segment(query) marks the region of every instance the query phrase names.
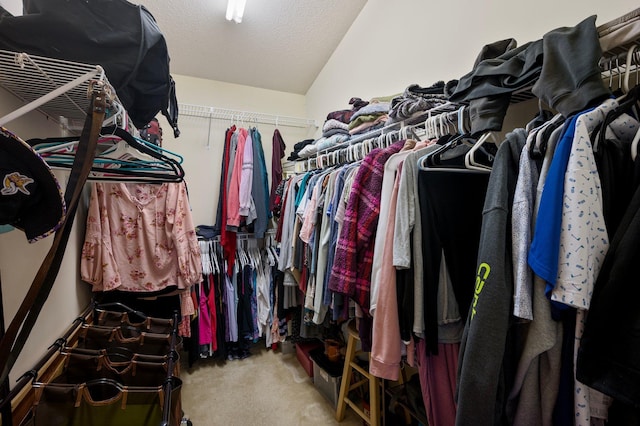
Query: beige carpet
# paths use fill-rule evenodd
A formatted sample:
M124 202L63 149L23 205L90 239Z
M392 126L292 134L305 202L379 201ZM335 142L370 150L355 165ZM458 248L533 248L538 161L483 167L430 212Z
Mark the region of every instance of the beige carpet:
M295 353L284 354L255 346L251 348L252 356L243 360L226 361L218 360L198 360L190 370L183 361L181 376L183 382L182 397L183 411L195 426L276 425L280 426L311 425L362 425L362 420L348 407L345 419L339 423L335 420L335 410L329 401L320 393L297 360Z

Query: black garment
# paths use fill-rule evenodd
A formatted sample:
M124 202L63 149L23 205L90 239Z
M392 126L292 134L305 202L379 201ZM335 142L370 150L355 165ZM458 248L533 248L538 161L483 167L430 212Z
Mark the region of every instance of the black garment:
M299 156L299 152L306 146L313 143L316 140L312 139L306 139L304 140L299 142L295 144L293 150L287 160L292 161L294 161L300 158ZM275 135L274 133L274 137L275 139Z
M147 293L142 294L135 292L128 292L115 290L96 293L94 295L95 301L99 304L115 303L119 302L134 310L142 312L146 315L152 317L169 319L173 317L174 311L178 313L178 318L182 320L180 297L178 294L165 296L158 295L156 298L146 299L151 296Z
M219 194L216 213L216 221L215 228L220 231L225 229L226 224L222 223L223 219L222 217L223 205L226 201L226 174L225 159L229 159L228 153L230 146L231 137L235 129L235 125L225 131L225 142L221 159L221 178L219 184Z
M274 289L274 292L277 296L277 303L276 310L278 319L281 320L285 318L287 313L284 304L284 273L276 268L272 268L272 277Z
M294 151L298 152L304 148L306 146L314 142L314 139L306 139L294 144Z
M251 307L252 288L251 279L251 268L249 265L245 265L241 271L237 275L237 295L238 299L237 310L238 332L238 339L240 342L244 338L252 338L253 334L253 319Z
M271 177L272 175L271 187L269 199L269 211L273 211L275 206L276 198L276 191L282 180L282 176L283 172L282 167L282 160L285 156L286 146L278 129L275 129L272 139L272 164L271 168L272 172Z
M412 262L410 267L405 269L396 269L396 292L399 318L400 332L401 339L404 341L409 341L413 333L414 311L414 270ZM413 230L410 238L411 252L413 252Z
M430 353L437 353L438 337L437 302L441 256L443 250L462 319L466 320L468 311L474 292L476 265L482 220L482 211L488 183L489 174L470 170L451 171L434 169L418 171L418 189L423 229L422 241L424 260L424 298L425 338L427 349Z
M225 340L226 332L226 319L227 317L226 306L224 302L225 298L225 292L226 290L224 272L219 272L215 275L214 284L215 289L216 317L216 332L217 350L215 356L221 356L223 359L227 357L227 349Z
M640 426L640 408L627 405L618 400L614 400L608 411L607 426Z
M417 84L412 84L408 86L406 90L410 93L420 96L434 94L445 94L445 85L444 81L438 81L432 85L428 87L422 87Z
M603 212L608 234L611 236L615 234L635 191L634 182L634 164L631 158L631 141L622 141L618 139L603 139L596 141L594 153L598 173L600 177L603 201Z
M189 368L193 367L194 363L199 359L199 324L198 317L195 317L190 320L191 333L191 337L183 339L184 343L183 344L184 349L187 351L187 359Z
M640 310L637 305L640 295L640 288L637 284L638 265L640 264L640 189L637 184L640 180L640 161L636 160L634 181L635 193L611 241L595 286L585 327L578 354L576 376L579 381L636 408L640 408Z

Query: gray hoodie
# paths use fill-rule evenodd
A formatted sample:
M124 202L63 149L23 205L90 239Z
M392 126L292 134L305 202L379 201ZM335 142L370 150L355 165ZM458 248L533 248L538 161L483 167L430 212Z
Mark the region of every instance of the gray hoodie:
M513 371L504 373L503 365L507 344L512 308L513 282L511 231L510 213L517 180L519 160L522 149L526 142L526 133L524 129L517 129L507 135L507 140L501 144L495 159L488 186L483 212L483 217L478 256L475 291L464 332L460 350L457 389L457 400L458 408L456 425L493 425L502 423L510 382L505 376L513 375Z

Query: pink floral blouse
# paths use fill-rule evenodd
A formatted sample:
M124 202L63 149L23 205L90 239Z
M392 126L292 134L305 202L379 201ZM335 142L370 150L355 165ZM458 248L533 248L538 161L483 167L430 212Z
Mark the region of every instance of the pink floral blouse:
M86 226L86 234L81 257L81 279L92 284L94 291L107 291L117 289L122 291L139 292L159 291L169 286L176 286L181 291L182 315L192 315L194 311L189 288L201 280L201 255L189 207L185 183L146 184L138 183L108 183L94 182L92 188Z

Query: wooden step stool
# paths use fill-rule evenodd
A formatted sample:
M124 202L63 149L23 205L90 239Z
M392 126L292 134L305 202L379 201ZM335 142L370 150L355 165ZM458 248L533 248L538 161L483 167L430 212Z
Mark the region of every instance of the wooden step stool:
M340 391L337 403L336 416L338 422L343 421L345 414L347 404L363 419L371 426L379 426L381 414L380 405L380 390L379 379L371 374L357 363L356 356L363 352L355 350L360 339L359 334L355 324L355 320L351 320L348 326L348 339ZM349 392L367 385L369 388L369 415L366 414L361 406L349 398ZM351 384L354 369L363 376L363 379Z

